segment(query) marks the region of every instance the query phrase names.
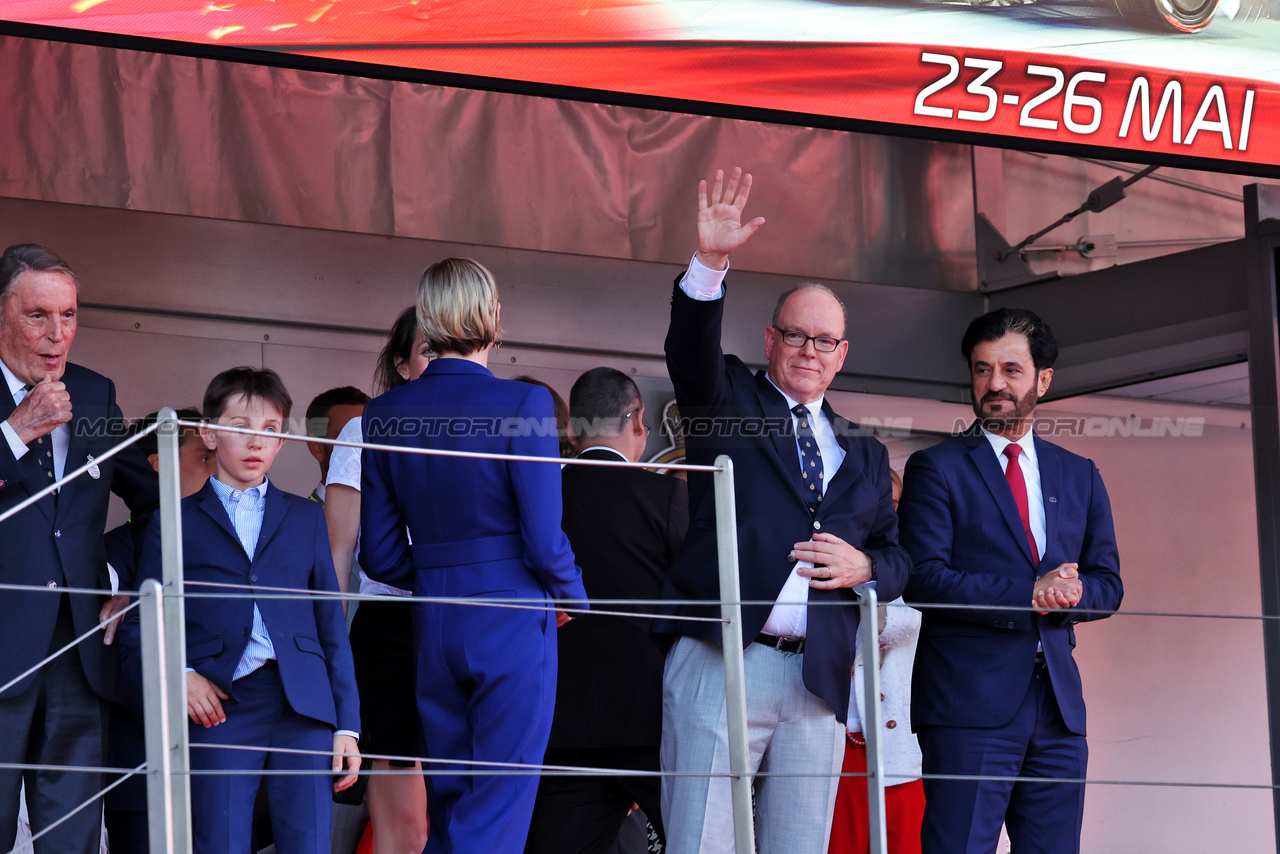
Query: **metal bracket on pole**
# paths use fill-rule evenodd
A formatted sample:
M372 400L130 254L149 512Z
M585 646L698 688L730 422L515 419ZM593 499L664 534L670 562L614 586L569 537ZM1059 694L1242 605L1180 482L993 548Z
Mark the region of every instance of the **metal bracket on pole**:
M727 455L719 455L714 464L720 469L714 476L720 590L724 665L731 794L733 809L735 849L738 854L754 854L755 846L752 807L752 784L747 727L742 619L733 464Z
M158 415L158 431L161 544L164 605L163 609L165 649L163 677L167 696L163 711L167 718L169 765L168 782L172 813L172 852L189 852L192 847L188 731L186 709L186 675L185 612L183 594L183 569L179 451L181 432L175 410L166 406Z
M877 596L874 588L859 589L860 627L859 633L863 664L863 686L865 699L862 724L866 743L866 752L870 854L885 854L887 850L885 791L883 757L880 742L882 722L880 690L878 619Z

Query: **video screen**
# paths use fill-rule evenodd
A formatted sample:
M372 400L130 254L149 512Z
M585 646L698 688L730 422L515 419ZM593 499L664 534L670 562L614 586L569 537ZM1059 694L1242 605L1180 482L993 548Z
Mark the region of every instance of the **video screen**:
M0 0L0 18L11 21L218 45L243 47L408 68L652 97L1114 149L1118 158L1129 152L1156 152L1230 163L1280 166L1280 0L696 0Z

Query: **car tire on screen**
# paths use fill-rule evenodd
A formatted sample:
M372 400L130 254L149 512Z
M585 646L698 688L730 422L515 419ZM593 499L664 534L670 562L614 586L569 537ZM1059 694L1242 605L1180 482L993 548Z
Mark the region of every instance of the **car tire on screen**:
M1170 32L1196 32L1209 24L1221 0L1114 0L1116 6L1123 17L1145 28Z

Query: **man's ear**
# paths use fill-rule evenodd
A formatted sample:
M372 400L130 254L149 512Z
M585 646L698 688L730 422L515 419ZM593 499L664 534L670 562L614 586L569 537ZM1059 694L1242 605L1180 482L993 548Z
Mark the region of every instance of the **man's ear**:
M159 470L159 453L156 453L148 455L147 460L153 469L158 472Z
M306 446L309 452L318 463L323 463L325 454L325 445L320 443L311 442L307 442Z

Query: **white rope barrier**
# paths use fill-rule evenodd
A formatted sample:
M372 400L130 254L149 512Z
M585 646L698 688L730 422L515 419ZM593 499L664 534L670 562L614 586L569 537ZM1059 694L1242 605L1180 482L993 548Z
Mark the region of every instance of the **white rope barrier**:
M909 775L886 772L776 772L753 770L743 773L698 773L564 765L528 764L363 753L361 759L419 763L423 768L360 769L361 776L449 774L453 775L526 776L685 777L742 779L759 777L920 779L983 782L1011 781L1036 784L1251 790L1278 790L1280 785L1269 783L1247 783L935 774ZM170 420L158 421L1 514L1 523L158 429L199 428L271 438L387 452L478 459L694 472L723 473L720 466L574 459L421 448L321 438L199 422ZM576 614L730 624L724 617L707 617L650 611L600 609L600 605L639 607L773 607L778 600L643 600L611 599L587 600L592 609L540 599L489 599L405 596L394 600L411 603L457 604L526 610L555 610ZM386 596L221 583L186 581L187 585L219 589L202 592L185 591L165 599L335 599L358 602L387 600ZM33 841L44 836L130 778L147 771L146 762L132 769L100 766L56 766L0 762L3 769L124 775L32 837ZM1085 615L1257 621L1280 620L1280 615L1145 611L1072 608L1070 613ZM77 645L89 639L139 605L135 599L122 610L57 650L0 687L1 694ZM1036 606L887 602L884 607L928 610L1036 613ZM230 770L176 770L173 775L310 775L333 773L296 769ZM0 583L0 590L105 596L108 590ZM332 752L236 745L195 744L199 748L332 757ZM858 607L857 602L804 602L810 607ZM119 591L137 598L138 591Z
M129 604L117 614L108 620L99 622L96 626L55 651L6 683L0 686L0 694L19 683L80 643L92 637L98 632L102 630L111 622L120 618L128 611L138 606L136 601ZM41 590L46 590L49 588L35 588Z
M108 793L136 774L144 772L147 764L143 763L93 796L74 808L64 816L50 824L31 836L29 843L33 843L47 834L82 811L100 800ZM7 854L14 854L19 849L13 848ZM126 771L129 769L120 769Z
M0 523L4 522L21 511L35 504L41 499L58 491L61 487L98 466L104 461L118 454L126 448L139 441L146 435L158 429L160 422L156 422L95 458L68 474L64 472L64 477L50 484L13 507L0 514Z

